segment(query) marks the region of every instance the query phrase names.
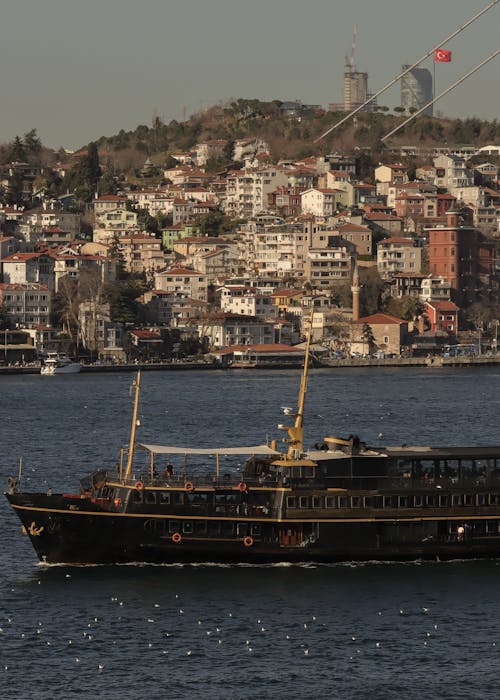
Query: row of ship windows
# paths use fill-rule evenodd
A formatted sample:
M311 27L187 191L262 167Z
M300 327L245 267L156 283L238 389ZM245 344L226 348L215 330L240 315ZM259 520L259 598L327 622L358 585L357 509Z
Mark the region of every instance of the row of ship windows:
M193 521L188 521L148 519L144 524L144 530L152 534L163 535L172 535L176 533L180 533L186 535L191 535L232 536L236 535L244 537L248 535L256 536L260 536L261 532L261 528L260 524L239 523L228 522L206 521L201 520Z
M424 494L426 495L382 496L310 496L286 497L287 509L320 509L405 508L465 506L495 506L500 505L500 494Z

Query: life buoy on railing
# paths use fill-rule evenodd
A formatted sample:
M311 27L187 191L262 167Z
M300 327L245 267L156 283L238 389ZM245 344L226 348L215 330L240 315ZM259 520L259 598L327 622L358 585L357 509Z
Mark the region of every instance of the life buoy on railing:
M182 535L178 532L177 532L172 535L172 541L177 544L182 542Z
M247 484L244 482L239 482L238 487L239 491L242 492L246 492L247 490Z
M192 482L188 481L186 483L185 481L184 487L186 491L190 491L194 490L194 485Z
M254 541L252 537L250 536L246 536L243 540L245 547L251 547L254 543Z
M144 489L144 484L143 482L139 480L140 481L136 481L134 486L136 490L140 491Z

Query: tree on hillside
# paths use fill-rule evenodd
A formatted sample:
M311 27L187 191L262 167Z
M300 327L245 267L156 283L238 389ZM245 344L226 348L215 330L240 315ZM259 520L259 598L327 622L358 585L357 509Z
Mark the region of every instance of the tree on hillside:
M232 219L219 210L217 210L201 216L196 219L196 223L200 231L200 235L205 236L222 236L225 234L233 233L236 229L237 223Z
M23 138L23 144L26 152L29 156L34 157L38 157L42 149L42 144L40 139L38 138L36 129L32 129L26 133Z
M13 162L24 162L26 158L26 153L24 145L19 136L16 136L14 140L11 145L10 152L10 160Z
M376 267L371 267L367 268L360 268L360 281L362 288L360 296L360 310L362 315L369 315L375 313L381 308L382 298L382 292L384 288L384 283L379 274Z

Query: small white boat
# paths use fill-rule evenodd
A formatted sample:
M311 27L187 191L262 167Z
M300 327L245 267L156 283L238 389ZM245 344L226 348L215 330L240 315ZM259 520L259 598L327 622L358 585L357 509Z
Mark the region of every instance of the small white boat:
M47 357L44 361L41 367L41 375L67 374L79 373L81 369L81 364L64 355L57 353L49 353Z

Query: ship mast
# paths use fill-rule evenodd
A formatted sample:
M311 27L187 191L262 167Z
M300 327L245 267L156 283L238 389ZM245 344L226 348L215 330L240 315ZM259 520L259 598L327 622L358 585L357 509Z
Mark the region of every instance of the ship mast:
M138 408L139 402L141 373L139 369L136 378L132 384L131 389L135 389L134 404L129 443L128 458L124 478L126 482L131 476L135 444L135 439L137 424Z
M303 424L305 401L307 389L309 366L310 348L312 335L313 315L311 315L306 342L306 347L303 370L299 392L297 414L296 412L294 425L287 428L289 439L289 446L287 456L290 459L298 459L303 449Z

